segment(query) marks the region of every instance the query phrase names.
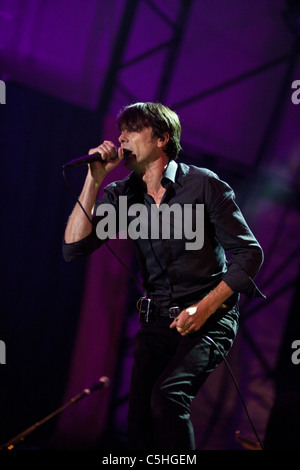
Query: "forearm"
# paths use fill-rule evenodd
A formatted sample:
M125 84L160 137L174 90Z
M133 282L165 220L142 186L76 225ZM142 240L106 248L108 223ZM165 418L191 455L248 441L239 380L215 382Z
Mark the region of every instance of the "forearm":
M82 239L90 234L92 230L92 226L86 215L80 206L77 202L69 218L65 231L65 243L73 243ZM89 216L92 217L92 210L96 200L99 189L105 177L96 181L91 175L90 169L89 170L81 193L79 197L79 201Z
M225 303L228 298L234 294L234 292L223 280L205 297L200 301L202 306L206 309L208 317L216 311L220 307Z
M99 152L103 160L94 162L90 164L87 176L79 200L84 209L89 216L92 217L92 210L96 200L99 189L108 173L116 167L124 157L122 147L117 150L113 142L105 140L103 143L96 148L90 149L89 154ZM92 231L92 226L86 215L78 203L75 206L69 219L65 231L65 243L70 244L81 240L89 235Z

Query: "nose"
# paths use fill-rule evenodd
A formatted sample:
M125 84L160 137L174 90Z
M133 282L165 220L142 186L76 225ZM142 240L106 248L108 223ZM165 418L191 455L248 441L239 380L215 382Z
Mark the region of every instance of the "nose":
M121 133L121 134L118 139L121 144L125 142L129 142L128 141L127 131L125 130L124 129Z

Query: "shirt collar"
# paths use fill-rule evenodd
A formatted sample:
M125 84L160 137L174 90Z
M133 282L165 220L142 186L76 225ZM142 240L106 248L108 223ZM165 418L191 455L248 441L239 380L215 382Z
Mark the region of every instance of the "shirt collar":
M173 160L170 160L164 172L162 179L162 184L165 182L171 181L171 182L175 183L177 170L178 166L176 162L172 159Z
M182 177L181 172L178 165L176 161L172 159L169 162L166 168L162 177L162 186L168 185L171 181L172 184L177 182L182 185ZM133 172L131 172L126 179L125 194L134 194L137 190L141 190L142 186L141 182L138 176Z

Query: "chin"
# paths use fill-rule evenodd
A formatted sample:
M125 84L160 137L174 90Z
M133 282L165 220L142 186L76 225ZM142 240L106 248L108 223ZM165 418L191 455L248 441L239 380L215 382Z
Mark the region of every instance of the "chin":
M137 161L135 158L130 158L126 160L124 158L124 165L125 167L135 171L141 171L141 166Z

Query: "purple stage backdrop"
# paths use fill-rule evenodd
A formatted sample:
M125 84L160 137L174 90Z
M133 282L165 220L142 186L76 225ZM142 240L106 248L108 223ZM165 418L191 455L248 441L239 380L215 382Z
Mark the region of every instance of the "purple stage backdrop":
M256 301L241 297L241 325L237 340L228 358L259 435L264 439L273 405L279 393L300 388L298 366L291 363L291 342L300 338L299 320L290 333L289 322L293 315L299 289L300 171L300 109L292 85L300 76L299 45L300 15L295 2L260 0L197 1L117 0L1 0L0 5L0 78L6 86L6 101L1 107L0 128L1 172L2 176L1 244L3 249L1 340L6 343L7 361L0 365L1 389L1 440L6 441L105 375L110 378L110 387L94 393L59 416L50 429L31 437L31 445L58 448L123 448L126 444L127 399L135 334L138 324L135 302L139 295L139 288L111 252L104 247L83 262L67 265L62 261L61 245L65 224L74 204L60 170L65 162L85 154L105 138L117 142L116 115L122 106L135 101L160 101L177 111L182 121L182 161L211 169L235 189L238 203L265 253L265 262L256 280L267 299ZM191 407L198 449L244 449L243 445L235 439L236 430L256 441L238 393L224 363L208 379ZM129 240L115 240L110 243L120 258L138 275L134 251ZM69 173L74 190L79 195L85 169L79 168ZM127 170L120 166L107 182L127 176ZM284 375L277 372L283 357L285 361ZM22 382L21 399L16 386Z

